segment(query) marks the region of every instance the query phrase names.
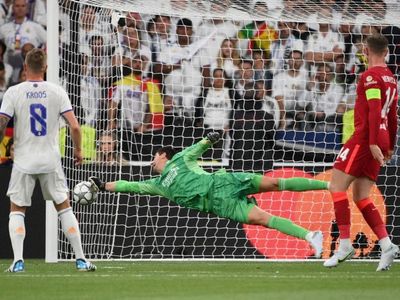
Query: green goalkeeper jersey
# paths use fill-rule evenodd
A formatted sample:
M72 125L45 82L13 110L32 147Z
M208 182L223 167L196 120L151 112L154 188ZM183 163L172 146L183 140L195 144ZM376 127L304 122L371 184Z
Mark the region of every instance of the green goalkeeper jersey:
M168 161L161 175L152 179L138 182L134 182L118 181L116 187L116 192L129 192L148 195L161 195L183 207L196 209L202 211L209 212L210 210L208 199L210 191L214 181L212 176L218 173L211 173L207 172L198 165L197 160L211 145L210 141L205 138L197 143L174 155L172 159Z

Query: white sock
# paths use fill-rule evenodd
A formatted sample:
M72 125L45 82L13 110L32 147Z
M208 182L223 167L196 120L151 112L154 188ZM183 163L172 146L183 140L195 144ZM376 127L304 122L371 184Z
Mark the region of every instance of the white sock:
M78 223L76 218L73 212L71 207L57 212L60 219L63 231L65 235L71 244L75 254L75 259L85 259L83 252L81 241L81 237Z
M310 242L313 236L314 232L315 231L311 231L307 233L305 237L305 240L309 242Z
M379 239L379 244L383 252L387 251L391 246L392 245L391 241L389 237L386 237L384 238L380 240Z
M9 217L9 233L13 251L14 255L14 262L15 262L19 260L23 260L23 247L26 230L25 232L25 221L24 223L25 214L21 212L16 211L14 212L10 212Z
M350 239L340 239L339 250L339 251L341 250L348 251L348 249L353 247Z

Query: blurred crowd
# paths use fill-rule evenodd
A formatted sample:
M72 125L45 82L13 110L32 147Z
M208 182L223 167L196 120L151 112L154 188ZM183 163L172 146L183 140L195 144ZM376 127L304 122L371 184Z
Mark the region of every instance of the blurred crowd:
M395 26L376 26L376 18L385 19L388 4L397 1L369 0L363 1L349 0L309 1L285 0L263 1L233 1L169 0L165 11L180 12L181 18L173 14L148 15L133 11L116 16L111 10L64 0L60 2L59 44L61 63L60 76L61 82L68 92L87 135L94 137L88 143L87 158L93 161L117 162L149 159L158 145L172 144L178 147L188 146L209 131L220 131L224 138L208 156L212 159L231 158L243 159L250 152L250 159L263 161L272 149L276 130L314 131L342 133L352 125L351 112L354 107L357 79L367 66L363 51L363 42L369 34L380 33L387 37L390 45L387 64L396 76L400 71L400 29ZM46 0L0 0L0 99L7 88L24 80L23 61L27 52L34 47L46 47ZM221 14L236 6L255 16L271 12L278 17L273 20L258 20L240 21L218 17L202 17L193 13L193 7ZM310 9L310 22L285 22L285 14L296 12L297 6L309 3L309 8L318 7L315 11ZM357 26L341 19L343 15L353 16ZM103 152L116 153L123 149L123 158ZM184 14L189 3L192 13ZM329 24L323 20L336 20Z

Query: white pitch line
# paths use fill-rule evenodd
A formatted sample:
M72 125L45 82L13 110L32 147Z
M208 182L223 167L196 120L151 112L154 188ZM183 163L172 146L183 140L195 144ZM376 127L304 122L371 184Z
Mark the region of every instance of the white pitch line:
M250 275L236 274L228 274L208 273L200 274L194 273L190 274L186 273L163 274L163 277L176 278L182 277L185 278L235 278L244 279L248 278L253 279L322 279L346 278L349 279L376 279L377 275L374 272L361 274L359 273L353 275L347 276L341 273L335 274L320 274L320 273L313 275L281 275L277 273L271 274L254 274ZM7 277L22 278L20 277L29 278L81 278L83 273L71 274L25 274L8 274ZM152 278L156 272L143 272L139 273L134 273L121 275L115 274L90 274L91 277L120 277L127 278L125 277L144 278ZM379 276L379 278L394 279L395 277L389 275Z

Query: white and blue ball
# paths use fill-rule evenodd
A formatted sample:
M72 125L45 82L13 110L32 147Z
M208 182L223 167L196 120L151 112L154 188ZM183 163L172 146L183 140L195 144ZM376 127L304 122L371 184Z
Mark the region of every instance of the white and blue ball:
M74 188L73 191L73 198L75 202L81 205L89 205L96 201L97 199L97 193L92 187L92 183L87 181L86 181L78 183Z

